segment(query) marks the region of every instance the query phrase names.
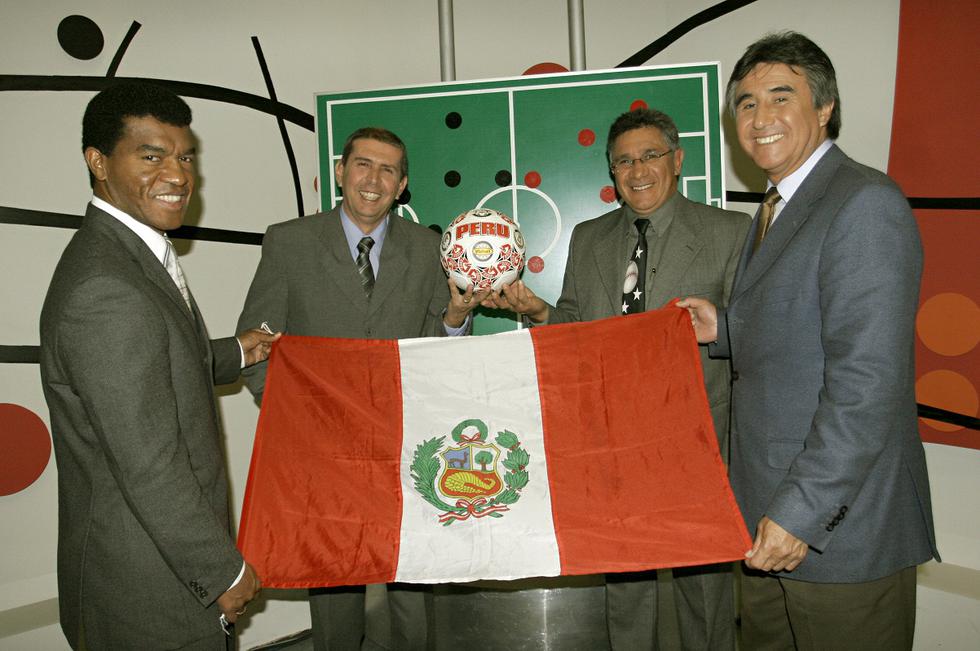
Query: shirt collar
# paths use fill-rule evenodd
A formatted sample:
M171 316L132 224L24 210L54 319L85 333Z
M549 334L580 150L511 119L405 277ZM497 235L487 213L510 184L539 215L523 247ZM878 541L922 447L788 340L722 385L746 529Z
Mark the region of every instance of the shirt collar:
M115 218L132 231L146 244L157 259L163 264L167 251L167 243L164 235L151 227L138 221L131 216L97 196L92 196L91 204Z
M650 223L648 228L654 232L657 237L663 237L672 222L678 203L677 198L678 192L675 192L667 201L651 214L642 216L637 215L628 205L623 204L625 211L627 225L630 233L635 233L631 226L635 220L641 218L648 219Z
M781 180L776 186L781 198L780 203L788 203L799 188L803 182L819 161L834 144L834 141L828 138L822 142L799 168ZM767 189L773 185L771 182L767 184Z
M374 244L372 248L372 252L376 251L380 252L385 238L390 217L390 213L380 222L376 228L369 233L365 234L360 229L350 218L344 210L343 204L340 205L341 223L352 257L356 259L357 255L357 246L359 242L363 237L368 236L374 240Z

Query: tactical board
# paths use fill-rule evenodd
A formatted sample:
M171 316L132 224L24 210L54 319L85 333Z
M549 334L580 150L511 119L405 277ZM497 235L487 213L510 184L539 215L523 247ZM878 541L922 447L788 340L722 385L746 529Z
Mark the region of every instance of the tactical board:
M396 133L406 144L410 163L408 188L399 200L398 214L440 230L462 211L485 206L506 213L520 225L527 243L528 265L522 277L533 290L552 304L559 296L571 230L578 223L614 209L618 204L605 152L607 130L614 119L627 110L646 106L667 112L677 124L685 157L679 187L688 198L724 208L723 141L719 118L722 105L718 63L633 68L321 94L315 96L321 210L330 210L342 200L332 171L348 135L362 126L382 126ZM520 323L510 315L480 312L474 323L475 335L516 329Z

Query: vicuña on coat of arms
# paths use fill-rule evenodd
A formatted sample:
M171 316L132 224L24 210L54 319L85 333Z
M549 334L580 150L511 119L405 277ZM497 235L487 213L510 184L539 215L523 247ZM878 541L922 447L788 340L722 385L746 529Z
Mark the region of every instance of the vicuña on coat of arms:
M528 468L529 455L521 446L516 434L507 430L498 432L493 442L488 441L488 426L480 419L468 419L459 423L451 432L453 444L444 444L446 436L425 440L416 447L411 468L411 475L416 490L424 500L441 511L437 520L447 526L458 520L487 517L498 518L520 499L520 492L529 482Z

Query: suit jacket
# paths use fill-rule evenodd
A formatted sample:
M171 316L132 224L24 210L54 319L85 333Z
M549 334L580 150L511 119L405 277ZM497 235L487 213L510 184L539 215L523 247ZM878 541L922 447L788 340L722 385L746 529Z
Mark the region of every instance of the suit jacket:
M914 382L914 325L922 263L921 245L916 223L904 195L886 175L852 161L835 145L822 157L778 217L755 256L743 251L728 311L720 313L719 340L712 352L731 356L734 367L731 476L733 488L751 532L764 514L813 547L803 563L785 578L822 582L863 582L879 578L937 556L926 463L918 432Z
M343 231L339 208L330 211L287 221L269 227L263 240L262 255L238 323L243 329L255 327L264 321L274 330L302 336L389 339L444 335L443 312L449 301L449 292L445 273L439 261L439 236L434 231L394 215L390 215L374 289L369 300L365 295ZM246 369L243 374L250 391L260 398L263 391L267 364L263 362Z
M647 285L646 309L660 308L674 297L695 296L723 305L728 301L739 255L750 221L747 214L723 210L690 201L678 193L661 208L671 207L674 214L652 284ZM630 227L622 207L597 218L580 223L573 230L560 298L550 314L549 323L592 320L621 315L623 287L629 253ZM727 440L729 409L729 364L727 360L711 359L702 347L702 366L711 409L722 455L727 462Z
M209 341L195 304L193 316L167 272L141 239L115 218L90 205L82 223L58 262L41 314L41 376L50 414L59 481L58 575L61 624L71 646L78 646L81 626L87 648L177 648L220 633L216 599L233 583L243 562L230 535L226 471L212 384L233 381L239 374L240 354L235 338Z

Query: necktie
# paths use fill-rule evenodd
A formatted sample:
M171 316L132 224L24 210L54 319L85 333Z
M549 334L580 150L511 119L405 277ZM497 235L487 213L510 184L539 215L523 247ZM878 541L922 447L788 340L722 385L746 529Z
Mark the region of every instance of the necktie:
M177 254L171 240L164 235L167 246L167 250L164 259L164 266L176 285L189 309L193 312L188 288L177 258Z
M753 254L757 251L762 241L765 237L772 223L775 211L775 205L779 202L781 198L775 186L772 186L766 193L762 202L759 215L759 223L754 241L752 250Z
M362 288L366 296L370 298L375 282L375 278L369 256L370 251L374 244L374 240L370 237L363 237L359 242L357 246L358 256L357 254L356 262L358 273L361 279Z
M646 219L636 219L634 223L638 232L638 239L632 255L628 263L626 277L624 282L622 312L626 314L636 313L644 311L645 307L644 291L648 250L645 233L650 221Z

